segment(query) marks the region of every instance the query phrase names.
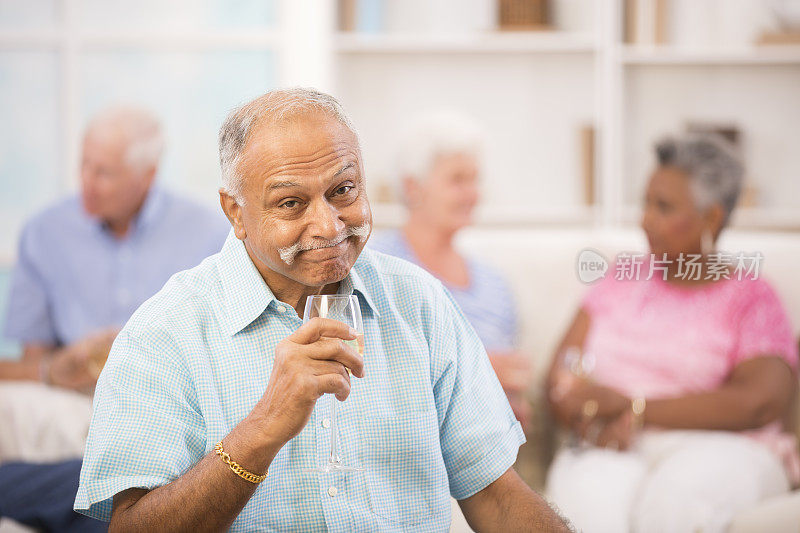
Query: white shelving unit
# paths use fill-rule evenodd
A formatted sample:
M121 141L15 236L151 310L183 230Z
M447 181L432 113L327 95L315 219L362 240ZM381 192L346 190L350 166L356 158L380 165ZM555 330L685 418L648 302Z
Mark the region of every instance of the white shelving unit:
M647 47L625 46L622 53L622 62L626 65L666 65L683 66L706 65L716 66L779 65L800 65L800 46L764 46L760 48L748 48L721 50L709 49L691 50L663 47Z
M496 32L473 35L452 34L448 35L413 34L414 33L378 35L371 34L361 35L353 33L341 32L336 35L336 52L342 54L375 54L410 53L427 54L431 53L500 54L573 53L595 53L596 43L591 34L573 33Z
M589 23L549 32L520 32L410 33L405 31L380 34L336 33L332 41L336 68L335 90L364 131L365 155L371 180L390 182L391 128L412 111L448 102L474 115L486 125L488 136L503 139L487 147L486 195L476 223L488 226L523 226L584 225L610 228L628 226L638 220L638 202L656 134L678 133L688 120L740 124L746 136L745 156L763 194L763 206L742 208L733 225L755 229L800 230L800 202L788 193L792 179L800 174L800 156L790 146L791 139L800 138L800 111L800 46L668 46L627 45L622 42L622 6L620 0L585 1L555 0L555 5L592 12ZM581 200L582 178L579 171L578 126L587 124L595 125L595 205L587 206ZM686 88L685 100L677 94L661 108L649 87L659 79ZM402 208L379 203L376 207L378 224L397 225L402 219ZM558 131L537 134L530 125L537 122L558 130L560 121L570 125ZM512 140L528 135L534 142L528 154ZM520 100L520 111L514 115L509 98L521 98L527 90L532 100ZM788 154L780 165L766 155L778 149ZM492 120L491 105L509 116L505 122ZM511 200L495 192L495 184L512 191ZM786 138L782 142L768 137L778 131ZM788 114L778 113L776 101ZM445 101L449 83L451 100ZM568 128L575 130L570 140Z
M404 9L405 23L388 23L389 32L364 34L337 32L336 0L277 0L276 24L267 28L209 29L169 23L110 27L83 19L92 15L79 7L88 0L55 0L54 24L28 28L0 27L0 51L38 51L54 54L58 72L60 166L68 173L61 192L76 187L82 96L85 86L80 65L87 54L126 50L157 54L224 50L274 52L278 85L310 85L334 92L342 99L360 129L378 224L397 225L402 219L402 207L387 204L381 193L392 186L393 133L412 112L443 106L465 110L485 126L487 136L482 205L476 218L480 225L502 227L593 226L616 229L634 223L655 135L680 131L687 119L739 123L746 135L746 156L761 194L757 207L742 209L734 221L740 227L800 230L800 197L792 191L800 171L800 150L793 149L800 135L800 46L710 45L637 46L622 44L622 0L554 0L555 32L461 31L451 25L438 32L423 10L437 11L450 0L386 0L388 17ZM595 126L595 205L584 204L578 131L586 124ZM459 6L490 5L492 0L464 0ZM8 243L0 247L0 256L14 254ZM427 21L418 27L410 26L417 18Z

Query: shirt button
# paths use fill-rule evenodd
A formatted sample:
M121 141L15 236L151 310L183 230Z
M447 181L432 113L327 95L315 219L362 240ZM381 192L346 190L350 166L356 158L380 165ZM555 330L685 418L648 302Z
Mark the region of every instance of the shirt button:
M328 428L331 426L331 422L330 419L326 418L324 418L321 423L322 427L324 428Z
M286 307L284 306L278 306L277 309L278 312L281 313L285 313L286 311Z
M329 487L327 491L328 495L331 497L335 497L338 493L338 491L336 487Z

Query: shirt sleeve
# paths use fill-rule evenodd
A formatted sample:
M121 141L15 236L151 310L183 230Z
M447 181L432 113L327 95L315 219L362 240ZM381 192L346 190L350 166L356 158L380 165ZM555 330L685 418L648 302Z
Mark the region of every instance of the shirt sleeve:
M18 259L12 271L6 315L4 334L8 339L24 343L37 342L54 345L60 344L52 315L52 305L46 281L35 259L37 244L33 227L27 226L22 233L18 250Z
M739 312L737 331L738 335L736 344L732 354L732 362L734 366L746 360L761 356L778 356L785 360L796 373L798 368L798 349L793 336L790 321L782 305L778 296L769 284L762 280L747 280L743 282L749 285L749 291Z
M515 463L519 446L526 441L520 425L516 420L494 372L482 343L447 291L441 285L436 297L436 306L430 344L434 377L434 392L440 431L440 443L449 481L451 495L458 500L470 497L496 480Z
M604 312L610 304L612 306L615 298L614 291L620 287L621 282L615 279L614 274L615 268L612 264L604 277L589 287L582 297L580 306L589 316Z
M205 425L196 407L195 390L186 370L181 368L177 354L177 344L167 333L155 331L135 336L124 330L116 340L97 386L92 419L74 509L82 513L106 521L110 520L113 495L130 488L152 489L166 484L179 477L200 460L206 452Z

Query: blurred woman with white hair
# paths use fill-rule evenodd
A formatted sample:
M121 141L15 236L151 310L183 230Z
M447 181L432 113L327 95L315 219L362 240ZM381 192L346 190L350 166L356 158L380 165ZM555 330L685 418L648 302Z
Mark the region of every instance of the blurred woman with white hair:
M530 408L524 396L525 391L530 384L529 361L515 350L518 324L512 293L503 277L493 268L478 260L466 257L454 246L457 233L472 223L473 213L479 199L480 156L482 141L480 129L470 118L454 112L439 111L418 116L401 136L397 158L398 180L402 188L402 196L408 211L407 221L401 230L374 236L369 247L420 265L442 281L448 289L481 339L517 418L526 428L529 422Z
M724 532L738 509L779 493L800 482L800 464L796 438L790 434L786 423L797 386L798 353L788 318L775 291L748 266L746 273L714 247L733 210L742 187L743 167L732 147L716 136L691 136L664 140L656 146L657 165L648 183L642 222L653 258L641 266L642 277L609 275L588 291L554 358L549 375L551 407L559 422L582 437L582 445L561 449L550 468L547 490L551 498L574 523L587 532ZM620 271L623 262L620 255L611 273Z

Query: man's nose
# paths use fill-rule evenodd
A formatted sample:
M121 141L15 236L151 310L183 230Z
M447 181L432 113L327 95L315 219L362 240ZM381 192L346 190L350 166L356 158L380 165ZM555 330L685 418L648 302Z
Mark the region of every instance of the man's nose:
M81 167L80 176L81 184L82 188L87 189L92 189L96 181L96 172L91 168L87 166Z
M336 238L345 229L346 225L341 219L339 210L337 209L326 200L316 200L312 202L311 207L307 213L310 218L308 224L309 229L312 237L330 240Z

